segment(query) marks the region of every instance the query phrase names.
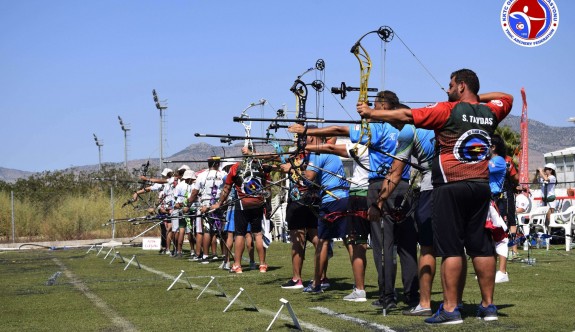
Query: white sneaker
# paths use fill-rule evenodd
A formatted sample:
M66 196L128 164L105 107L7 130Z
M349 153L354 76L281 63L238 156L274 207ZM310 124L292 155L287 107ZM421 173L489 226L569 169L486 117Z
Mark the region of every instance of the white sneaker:
M354 288L354 291L350 294L344 297L343 300L347 301L356 302L363 302L367 301L366 298L366 294L365 290L359 290Z
M229 262L222 262L219 267L219 268L224 270L228 270L230 269L230 265Z
M495 279L495 283L500 283L509 282L509 278L508 273L504 273L500 271L497 271L496 274Z

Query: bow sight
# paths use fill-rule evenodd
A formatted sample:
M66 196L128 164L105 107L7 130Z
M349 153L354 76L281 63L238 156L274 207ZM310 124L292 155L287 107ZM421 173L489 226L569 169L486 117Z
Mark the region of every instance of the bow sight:
M347 95L347 92L354 91L360 91L360 87L351 87L347 86L345 82L341 82L340 88L336 87L332 87L331 89L331 93L337 95L339 95L342 100L344 100ZM368 88L367 91L372 92L378 92L378 88Z

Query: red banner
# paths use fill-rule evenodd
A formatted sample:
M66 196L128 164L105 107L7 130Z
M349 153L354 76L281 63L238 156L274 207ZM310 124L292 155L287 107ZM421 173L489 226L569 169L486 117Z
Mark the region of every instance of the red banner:
M525 184L529 183L529 171L528 142L528 128L527 105L525 89L523 87L521 90L522 102L523 102L521 119L520 124L521 146L521 151L519 163L519 181L521 184Z

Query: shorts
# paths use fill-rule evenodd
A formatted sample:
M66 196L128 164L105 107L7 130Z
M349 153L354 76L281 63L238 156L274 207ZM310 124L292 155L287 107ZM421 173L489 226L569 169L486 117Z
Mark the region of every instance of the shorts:
M510 198L495 198L496 205L501 215L505 221L508 226L516 226L517 224L515 211L516 211L514 196L512 193L507 193L507 197L512 197Z
M235 230L235 226L234 217L235 213L233 208L229 208L227 212L226 218L227 222L224 224L223 229L224 232L229 232L233 233ZM252 225L248 224L247 231L247 233L251 233L251 226Z
M235 229L234 234L236 235L245 236L250 225L252 233L260 233L262 230L262 221L264 217L264 208L262 207L255 208L242 210L236 205L234 216Z
M186 234L191 232L189 231L191 231L186 222L184 218L180 218L182 219L178 219L178 221L172 221L172 232L178 232L179 229L184 229Z
M288 230L307 229L313 229L318 227L318 211L314 207L310 207L302 204L295 201L291 201L287 203L286 214L286 221L287 219Z
M433 189L433 208L432 217L434 245L437 256L442 257L464 256L466 254L472 257L485 257L494 255L494 243L490 231L484 227L491 199L490 188L488 182L460 181L442 185Z
M346 243L354 245L359 244L368 244L368 237L370 233L371 226L369 220L365 218L367 215L367 196L356 196L350 194L348 201L348 214L345 219L346 225L346 238L345 236ZM364 212L365 217L357 215L353 212Z
M433 201L433 190L427 190L421 192L419 196L419 201L414 216L416 223L418 231L418 243L422 246L433 246L433 228L432 223Z
M318 233L318 239L325 240L335 238L345 238L346 234L347 227L346 218L342 217L332 222L325 221L323 217L330 213L336 212L340 212L345 213L347 210L348 198L346 197L338 200L322 203L319 210Z

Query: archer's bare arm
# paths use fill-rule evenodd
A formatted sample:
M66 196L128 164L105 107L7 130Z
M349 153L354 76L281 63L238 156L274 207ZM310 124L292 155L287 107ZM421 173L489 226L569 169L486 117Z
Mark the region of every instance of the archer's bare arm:
M343 157L349 157L347 152L346 145L344 144L323 144L319 145L308 145L306 146L306 150L311 152L324 153L337 155Z
M490 102L488 101L500 99L506 97L510 99L512 105L513 101L513 96L509 94L501 92L491 92L487 93L481 94L478 95L479 99L480 102L485 103Z
M357 111L360 115L363 118L385 122L389 123L395 127L400 126L404 124L413 124L413 118L411 109L403 108L392 110L375 110L371 108L365 103L357 104Z
M405 162L398 160L394 160L391 167L390 171L387 175L383 182L379 195L377 202L378 208L382 209L385 202L393 192L397 186L397 185L401 179L402 174L405 166Z
M335 136L349 136L349 127L345 126L329 126L322 128L308 128L306 134L312 136L328 137ZM305 130L304 126L300 124L293 124L288 127L288 130L290 133L303 134Z

